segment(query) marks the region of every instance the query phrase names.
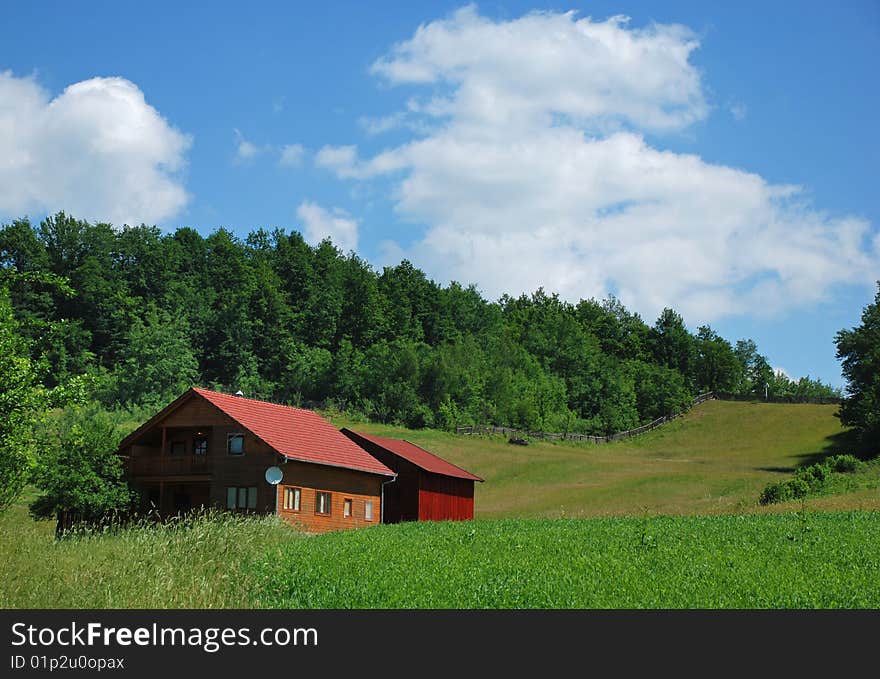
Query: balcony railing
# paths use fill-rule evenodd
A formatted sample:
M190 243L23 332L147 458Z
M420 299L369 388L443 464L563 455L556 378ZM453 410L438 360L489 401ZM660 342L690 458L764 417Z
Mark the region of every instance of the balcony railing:
M207 455L193 455L143 455L132 458L130 464L131 476L137 476L202 474L209 473L211 468L210 462Z

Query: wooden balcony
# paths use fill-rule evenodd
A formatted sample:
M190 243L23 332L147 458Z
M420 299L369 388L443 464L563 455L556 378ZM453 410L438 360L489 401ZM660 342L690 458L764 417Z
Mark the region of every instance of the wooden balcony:
M211 463L208 455L136 455L129 461L131 477L168 476L206 475L211 474Z

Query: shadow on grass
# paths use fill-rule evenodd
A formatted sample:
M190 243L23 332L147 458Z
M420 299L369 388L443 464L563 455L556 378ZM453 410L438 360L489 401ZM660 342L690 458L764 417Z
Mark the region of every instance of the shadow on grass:
M822 461L831 455L844 454L850 454L864 461L877 457L878 451L859 439L857 433L853 430L847 430L827 437L825 446L819 451L812 453L805 453L797 456L801 462L798 466L808 466Z
M780 466L768 466L756 467L757 470L770 472L791 474L799 468L821 462L831 455L850 454L864 461L878 457L880 453L877 449L859 440L857 433L853 430L846 430L830 436L824 440L824 445L818 450L793 456L799 461L796 465L788 467Z

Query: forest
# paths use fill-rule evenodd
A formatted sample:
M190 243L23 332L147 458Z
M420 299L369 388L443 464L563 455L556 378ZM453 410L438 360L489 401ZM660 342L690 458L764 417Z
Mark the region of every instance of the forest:
M529 295L488 300L471 284L438 285L408 261L378 271L354 253L343 253L328 240L311 247L297 231L255 229L243 241L223 227L206 236L187 226L168 234L154 226L122 227L80 220L61 212L36 224L22 218L0 227L0 260L17 333L41 368L47 389L79 379L91 398L107 409L155 408L192 385L199 385L303 407L333 407L383 422L397 422L412 428L494 424L536 430L608 434L686 409L693 396L711 389L755 396L839 397L839 391L806 376L796 381L774 371L751 339L727 340L705 325L690 333L682 316L669 307L650 325L614 298L569 303L540 289Z

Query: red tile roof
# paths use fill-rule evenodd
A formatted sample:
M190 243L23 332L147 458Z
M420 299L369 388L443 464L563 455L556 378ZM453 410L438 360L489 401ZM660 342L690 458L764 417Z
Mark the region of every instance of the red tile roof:
M351 432L358 436L379 446L405 459L424 470L432 473L482 482L483 479L441 458L406 440L380 437L357 432Z
M312 411L216 392L194 387L191 391L211 403L282 455L290 459L363 471L394 477L394 472L370 455L338 430L329 422Z

